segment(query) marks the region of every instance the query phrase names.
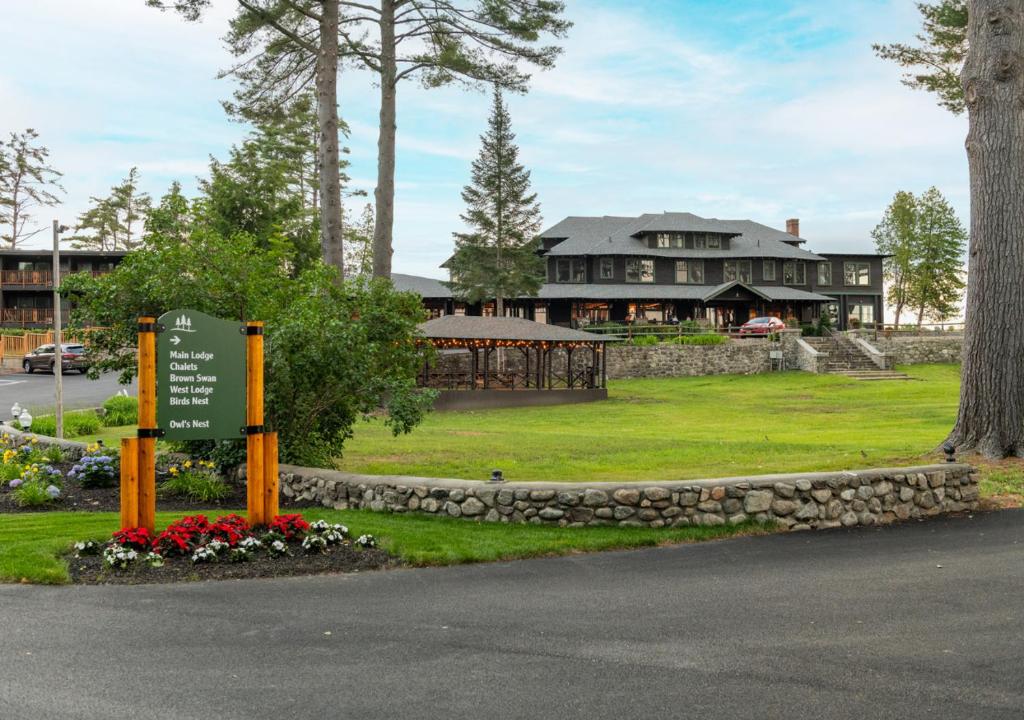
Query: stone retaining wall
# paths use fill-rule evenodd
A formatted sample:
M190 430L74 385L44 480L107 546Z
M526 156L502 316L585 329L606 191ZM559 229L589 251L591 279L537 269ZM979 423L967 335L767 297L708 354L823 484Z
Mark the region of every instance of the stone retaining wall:
M769 344L766 340L752 339L748 340L730 340L723 344L707 346L663 344L651 346L612 345L608 347L607 374L609 379L668 377L682 377L727 374L755 374L770 371Z
M652 527L737 524L749 520L775 523L787 529L800 530L887 523L977 509L979 484L971 466L954 463L904 468L654 483L597 483L587 484L511 483L497 484L460 480L358 475L327 470L281 466L280 491L288 498L309 501L337 509L368 509L381 512L417 513L487 522L528 523L573 527L600 526Z
M934 336L905 337L901 336L888 338L880 337L878 339L864 338L872 345L891 358L898 365L961 363L964 339L962 335L944 335L938 334Z

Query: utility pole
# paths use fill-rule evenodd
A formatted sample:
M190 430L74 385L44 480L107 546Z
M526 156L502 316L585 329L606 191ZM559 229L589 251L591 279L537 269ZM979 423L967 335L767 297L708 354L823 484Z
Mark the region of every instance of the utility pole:
M59 237L63 227L54 219L53 224L53 255L52 260L53 308L54 357L53 370L55 379L56 419L56 436L59 440L64 438L63 429L63 397L62 374L63 352L62 331L61 300L59 291L60 281L60 268Z

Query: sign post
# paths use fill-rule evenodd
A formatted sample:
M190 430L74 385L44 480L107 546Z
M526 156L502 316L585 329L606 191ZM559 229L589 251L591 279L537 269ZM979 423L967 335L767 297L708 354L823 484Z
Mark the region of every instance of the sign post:
M122 439L121 461L121 527L144 527L155 532L155 447L158 436L172 440L247 439L247 506L250 525L266 525L277 513L277 433L265 433L263 403L263 323L251 322L243 326L190 310L178 310L163 314L159 319L139 317L138 334L139 422L138 437Z

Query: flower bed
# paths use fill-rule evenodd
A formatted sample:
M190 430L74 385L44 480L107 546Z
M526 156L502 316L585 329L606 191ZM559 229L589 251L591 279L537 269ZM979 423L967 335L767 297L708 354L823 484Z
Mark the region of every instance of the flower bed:
M204 579L259 577L357 571L394 565L395 561L387 552L377 548L375 539L368 534L352 539L346 526L319 521L310 524L299 514L278 515L266 528L251 528L242 517L232 514L211 520L203 515L187 516L171 524L155 537L144 528L123 529L104 541L89 539L75 543L69 563L70 576L77 583L146 583Z

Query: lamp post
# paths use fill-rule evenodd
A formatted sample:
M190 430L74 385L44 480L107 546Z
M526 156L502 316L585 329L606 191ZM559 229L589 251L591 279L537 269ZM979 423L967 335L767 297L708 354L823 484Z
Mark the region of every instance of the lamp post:
M15 403L10 410L12 422L18 419L22 411L22 409L19 403L15 402Z
M55 378L55 389L56 411L55 415L56 435L57 439L63 439L63 398L62 375L63 355L61 301L59 289L60 283L60 266L59 243L60 233L68 228L53 220L53 252L52 263L53 287L54 359L53 370Z
M27 409L23 409L18 418L18 421L22 430L27 432L31 429L33 418Z

